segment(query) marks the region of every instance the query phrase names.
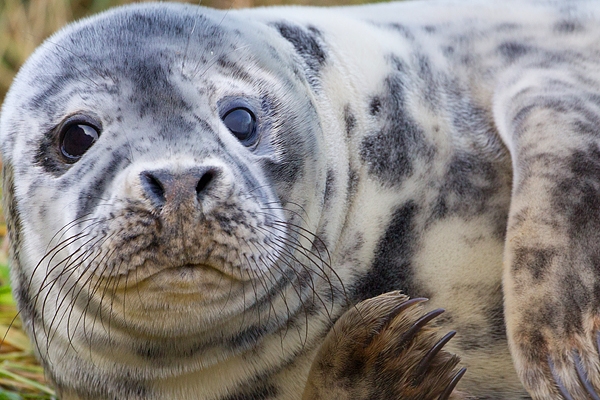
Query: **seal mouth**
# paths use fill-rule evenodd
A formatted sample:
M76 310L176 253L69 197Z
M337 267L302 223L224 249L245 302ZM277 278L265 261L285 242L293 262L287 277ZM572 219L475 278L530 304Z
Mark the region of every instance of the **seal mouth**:
M232 272L227 272L224 268L220 268L213 265L202 263L187 263L182 265L170 267L162 271L158 272L158 274L166 273L171 274L177 274L183 279L185 279L196 273L201 272L206 272L215 273L225 278L233 280L243 280L239 275Z
M206 290L213 290L218 291L225 286L229 287L232 283L242 283L250 279L243 277L241 273L236 273L233 268L219 267L211 264L201 263L187 263L183 264L163 267L149 266L146 268L137 268L129 272L126 277L128 290L134 287L138 289L143 288L150 290L160 290L184 292L196 292Z

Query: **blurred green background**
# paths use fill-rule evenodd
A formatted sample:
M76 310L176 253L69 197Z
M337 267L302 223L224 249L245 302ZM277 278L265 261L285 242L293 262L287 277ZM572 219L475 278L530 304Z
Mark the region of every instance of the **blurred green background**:
M145 1L121 0L0 0L0 103L2 102L11 82L19 68L36 47L46 38L68 22L99 12L107 8L128 3ZM6 229L4 220L0 212L0 400L55 399L53 390L46 385L42 369L34 359L31 344L23 332L10 291L9 279L8 275ZM362 3L382 0L202 0L201 5L223 9L275 5L295 4L324 6ZM199 0L180 0L180 2L199 4Z

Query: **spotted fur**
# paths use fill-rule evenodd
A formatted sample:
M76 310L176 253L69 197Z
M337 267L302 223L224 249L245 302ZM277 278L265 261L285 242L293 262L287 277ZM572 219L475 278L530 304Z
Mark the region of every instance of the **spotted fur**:
M458 332L431 365L457 354L468 369L455 392L482 399L599 398L600 386L600 255L597 244L600 240L600 6L591 1L433 1L322 9L297 7L220 11L178 4L148 4L123 7L68 26L41 46L19 72L2 108L0 131L14 294L39 358L63 399L300 399L304 390L333 388L322 397L359 393L412 398L404 385L427 352L448 330ZM408 353L395 342L421 314L413 310L390 316L388 292L397 290L411 297L428 297L423 313L442 307L448 310L414 338L420 350ZM339 371L318 374L331 346L371 367L359 370L356 386L335 385ZM92 126L100 136L79 160L69 160L60 149L65 133L74 124ZM249 109L257 122L250 141L238 140L223 122L229 110ZM382 335L366 335L356 321L355 304L363 304ZM456 368L441 379L434 368L427 372L421 399L453 378ZM380 386L370 378L393 371L399 380ZM346 331L358 340L336 342L335 329ZM371 362L385 353L384 363Z

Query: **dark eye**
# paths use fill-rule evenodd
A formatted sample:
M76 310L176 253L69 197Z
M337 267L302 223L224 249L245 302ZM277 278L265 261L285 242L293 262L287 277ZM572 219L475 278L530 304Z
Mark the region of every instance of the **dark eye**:
M256 142L257 138L256 119L254 114L246 108L234 108L226 113L222 118L225 125L244 146L251 146Z
M83 123L73 123L65 126L62 131L61 138L61 149L62 155L66 158L68 162L77 162L83 155L95 142L99 137L98 129L90 125Z

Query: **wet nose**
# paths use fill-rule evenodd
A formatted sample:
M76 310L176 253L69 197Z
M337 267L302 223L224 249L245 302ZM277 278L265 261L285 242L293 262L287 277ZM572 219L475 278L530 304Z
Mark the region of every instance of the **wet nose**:
M141 186L146 196L153 204L157 208L162 208L166 206L178 207L185 203L189 203L194 206L197 202L201 202L203 197L214 183L219 173L218 169L210 167L186 169L186 171L180 172L174 172L167 170L147 170L140 173L140 178Z

